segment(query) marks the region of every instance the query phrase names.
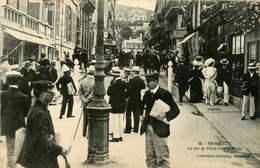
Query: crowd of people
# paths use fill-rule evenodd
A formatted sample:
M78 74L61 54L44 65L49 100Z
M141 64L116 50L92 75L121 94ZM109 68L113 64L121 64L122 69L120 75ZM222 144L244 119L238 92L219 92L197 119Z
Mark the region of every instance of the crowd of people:
M124 57L120 57L120 52L118 63L119 67L112 67L111 74L113 77L107 90L107 94L109 97L109 103L112 108L110 115L110 127L109 132L111 136L110 142L118 142L123 141L123 134L132 134L132 124L133 126L133 133L145 133L146 151L146 162L148 167L154 167L158 166L169 167L169 151L167 141L169 134L169 121L177 117L180 112L178 107L174 101L171 93L167 91L159 86L159 76L161 69L166 68L169 61L173 61L173 71L175 75L174 81L178 87L179 95L179 102L183 103L183 98L186 92L190 87L190 102L197 103L205 99L205 103L213 106L220 103L223 99L223 104L229 106L229 91L231 76L230 72L228 68L229 62L226 58L221 59L216 67L215 59L210 58L203 62L201 56L196 56L191 66L186 66L186 61L184 57L179 58L177 51L170 50L166 58L162 59L158 51L152 49L148 49L141 53L139 52L134 56L128 60ZM55 95L53 91L55 87L61 94L63 98L59 118L62 119L67 105L68 104L67 118L73 118L73 96L78 93L82 105L84 117L83 124L83 136L87 136L87 129L88 123L87 118L88 112L86 108L93 99L94 77L95 69L93 65L88 67L86 73L79 81L79 85L78 92L72 77L70 75L72 69L65 65L62 68L64 75L58 79L57 71L47 58L45 54L41 54L41 58L37 63L34 54L29 59L29 61L25 61L22 68L16 65L11 66L5 61L0 65L1 75L1 135L6 135L8 163L9 167L15 167L14 152L15 133L18 129L27 125L25 139L20 153L17 162L23 166L35 168L45 164L48 167L58 167L57 156L62 155L65 159L67 153L70 149L64 149L55 142L55 133L48 105L53 102ZM255 99L257 95L257 82L256 65L251 62L248 67L248 71L243 77L243 86L241 90L243 95L242 114L241 120L245 120L248 112L248 104L250 104L249 112L250 119L255 120ZM155 115L150 114L152 110L159 100L166 104L166 110ZM146 82L139 76L141 66L144 69ZM148 89L142 98L141 92L147 85ZM133 115L133 125L131 120ZM122 55L124 51L120 51Z

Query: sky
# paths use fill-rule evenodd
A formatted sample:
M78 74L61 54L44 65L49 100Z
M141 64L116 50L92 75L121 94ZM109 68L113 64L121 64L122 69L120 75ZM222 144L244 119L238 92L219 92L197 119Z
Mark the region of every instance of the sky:
M116 3L122 5L131 6L143 8L148 9L154 11L156 3L156 0L116 0Z

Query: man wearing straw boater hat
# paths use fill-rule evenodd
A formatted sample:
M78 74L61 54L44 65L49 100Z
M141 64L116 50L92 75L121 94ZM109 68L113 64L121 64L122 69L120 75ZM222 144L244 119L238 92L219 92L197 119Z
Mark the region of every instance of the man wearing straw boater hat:
M65 113L67 103L68 105L67 119L68 118L76 117L72 115L74 101L73 98L74 95L77 91L75 84L71 76L70 75L70 69L68 66L64 65L63 67L63 71L64 75L60 78L59 79L56 84L57 89L62 95L63 96L62 105L59 118L62 119L62 117Z
M229 86L231 78L231 74L227 66L228 66L229 62L226 58L224 58L220 60L220 62L221 66L217 69L217 74L218 74L216 79L218 86L217 90L218 98L219 98L216 103L217 104L222 100L221 95L222 91L224 91L224 103L227 107L228 106L229 98Z
M159 73L151 73L146 75L146 80L147 86L149 90L145 92L143 99L143 109L145 106L145 114L140 117L142 124L140 131L141 136L145 131L146 153L146 163L148 168L156 167L170 168L169 157L168 138L167 138L170 134L170 127L169 122L175 118L179 115L180 111L178 107L174 101L171 93L164 89L159 86ZM155 111L155 115L151 115L153 107L157 109L157 114ZM162 103L156 107L154 107L155 101ZM163 104L165 108L161 108Z
M111 109L110 120L110 133L114 134L113 135L112 141L111 139L110 142L118 142L123 140L123 115L125 111L125 101L126 95L127 83L123 81L121 77L120 76L120 70L113 68L112 67L112 71L111 75L113 75L113 80L111 81L107 91L107 95L110 96L109 100L109 104L111 104L112 110Z
M247 69L249 70L248 72L244 74L242 81L246 89L242 92L243 94L242 114L242 116L241 120L245 120L245 118L248 113L248 104L249 106L250 118L251 120L255 120L255 97L256 97L258 92L257 89L258 86L257 81L258 75L256 72L256 70L257 68L255 63L250 63Z
M20 82L21 75L19 72L15 71L10 71L6 72L6 77L7 83L9 87L8 89L2 92L0 92L1 108L1 136L6 136L7 154L7 167L11 168L16 167L16 162L14 157L15 143L15 136L16 130L17 130L22 127L25 127L25 118L28 112L29 108L29 106L28 97L24 94L19 91L18 86L19 80Z

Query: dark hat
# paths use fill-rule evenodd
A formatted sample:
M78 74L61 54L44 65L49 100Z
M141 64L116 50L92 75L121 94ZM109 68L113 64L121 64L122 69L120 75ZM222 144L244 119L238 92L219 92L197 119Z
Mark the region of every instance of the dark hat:
M220 60L220 63L224 65L230 64L229 63L229 61L225 58L224 58Z
M45 58L46 56L46 54L42 53L41 54L41 58Z
M29 59L34 60L36 59L36 56L35 55L31 55L29 58Z
M52 82L44 80L39 80L41 81L36 81L32 83L32 86L34 90L34 95L37 97L39 97L41 93L46 91L51 90L54 88L54 84Z
M158 80L159 78L159 73L155 72L157 73L150 73L145 75L147 81L148 80Z

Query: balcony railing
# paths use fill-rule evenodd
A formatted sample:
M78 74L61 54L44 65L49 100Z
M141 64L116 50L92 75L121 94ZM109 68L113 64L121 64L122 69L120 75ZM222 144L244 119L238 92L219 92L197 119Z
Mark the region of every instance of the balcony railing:
M16 29L19 28L16 26L19 26L25 32L36 35L41 37L45 37L48 39L50 39L54 37L54 27L49 25L47 24L49 23L44 23L41 21L37 19L12 7L8 5L2 5L1 7L1 11L2 23L8 25L8 27L12 27ZM10 24L10 22L14 23L15 24Z

